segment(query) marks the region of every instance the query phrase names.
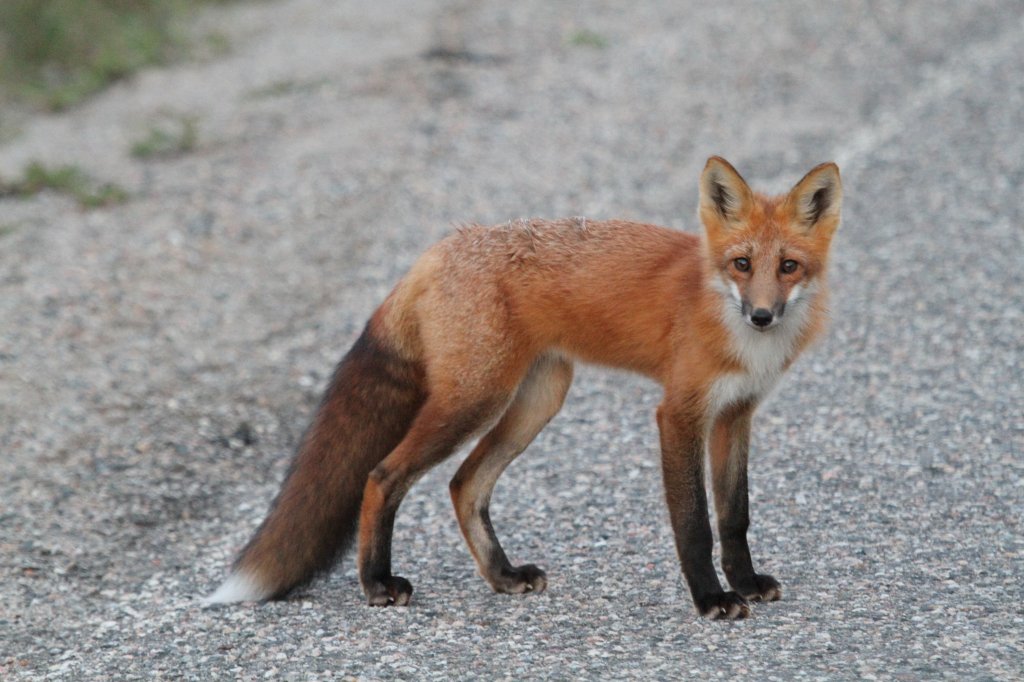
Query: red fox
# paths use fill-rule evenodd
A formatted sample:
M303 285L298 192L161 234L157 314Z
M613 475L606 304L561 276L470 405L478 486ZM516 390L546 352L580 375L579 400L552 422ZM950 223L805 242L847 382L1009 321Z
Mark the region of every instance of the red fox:
M412 594L411 582L391 573L392 526L402 498L419 477L474 435L484 434L450 482L450 492L461 531L483 577L497 593L541 592L547 585L545 573L535 565L512 566L499 543L489 517L489 499L497 479L560 409L573 377L573 360L629 369L655 379L665 388L657 413L667 505L681 567L699 614L729 620L750 615L748 600L777 601L782 591L775 578L754 571L746 536L749 523L747 465L751 418L757 404L826 323L826 265L831 239L840 222L842 191L838 167L833 162L816 166L783 197L756 194L726 160L710 157L698 182L702 237L648 224L583 219L518 221L501 227L463 227L428 250L387 297L336 370L268 516L240 554L228 579L207 600L207 604L280 598L330 568L358 535L358 577L370 605L406 605ZM722 567L732 591L723 591L712 560L712 536L703 477L707 451L720 533Z

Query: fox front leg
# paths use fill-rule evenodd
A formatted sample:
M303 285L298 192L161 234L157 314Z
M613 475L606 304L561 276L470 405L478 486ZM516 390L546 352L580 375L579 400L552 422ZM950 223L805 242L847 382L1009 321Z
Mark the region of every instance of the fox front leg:
M701 615L714 619L732 620L749 616L750 610L746 600L735 591L723 591L712 561L713 538L708 516L703 467L704 453L704 427L702 415L694 414L695 410L677 407L667 400L658 410L657 417L661 439L663 472L666 498L680 563L696 608ZM682 401L693 405L695 401Z
M728 408L718 416L712 429L710 447L713 485L722 551L722 567L730 586L747 599L755 601L776 601L782 597L781 585L771 575L755 573L747 538L749 524L747 467L751 419L754 409L754 404L742 404Z

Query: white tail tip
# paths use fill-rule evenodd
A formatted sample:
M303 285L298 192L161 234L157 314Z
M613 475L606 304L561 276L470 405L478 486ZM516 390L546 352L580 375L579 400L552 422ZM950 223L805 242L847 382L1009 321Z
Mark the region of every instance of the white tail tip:
M240 602L261 601L269 597L269 592L256 577L248 573L239 571L231 574L218 588L215 592L202 600L203 606Z

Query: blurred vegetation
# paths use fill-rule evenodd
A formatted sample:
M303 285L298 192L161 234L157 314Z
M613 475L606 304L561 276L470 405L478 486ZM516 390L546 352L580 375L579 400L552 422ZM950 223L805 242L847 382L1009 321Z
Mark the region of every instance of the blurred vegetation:
M568 39L569 44L576 46L603 49L608 46L608 42L607 38L600 34L586 29L581 29L572 33Z
M13 182L0 182L0 196L30 196L45 190L50 190L71 195L82 207L91 208L126 202L128 194L123 188L111 183L98 183L79 167L67 165L51 168L37 162L33 162L27 166L21 179Z
M131 145L131 155L140 159L173 157L185 154L195 149L198 141L198 124L195 116L172 116L150 128L146 136Z
M198 6L227 0L0 0L0 83L6 92L20 99L55 110L67 108L115 81L125 77L142 67L181 56L187 47L181 20Z

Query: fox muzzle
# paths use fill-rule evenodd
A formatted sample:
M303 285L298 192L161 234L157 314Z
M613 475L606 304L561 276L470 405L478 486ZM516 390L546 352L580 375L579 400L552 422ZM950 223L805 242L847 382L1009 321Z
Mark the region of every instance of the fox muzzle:
M785 300L769 308L765 307L753 307L749 302L743 302L742 309L742 313L746 322L759 331L764 331L778 324L782 317L785 309Z

